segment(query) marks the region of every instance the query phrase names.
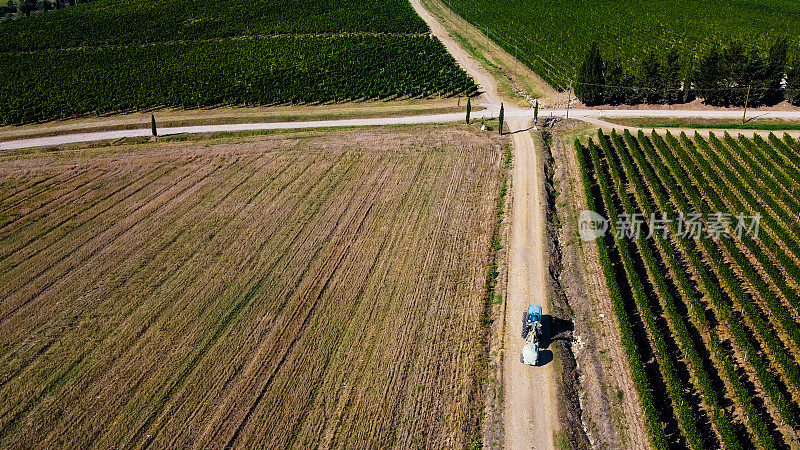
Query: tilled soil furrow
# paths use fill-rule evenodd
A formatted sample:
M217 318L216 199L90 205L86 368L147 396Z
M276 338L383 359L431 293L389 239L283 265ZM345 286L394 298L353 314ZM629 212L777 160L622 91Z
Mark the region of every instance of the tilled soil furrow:
M145 335L159 318L163 317L169 304L158 302L158 297L168 290L171 283L189 289L200 275L197 271L187 274L187 270L199 263L198 259L205 249L204 242L192 238L193 233L197 234L201 228L196 226L185 228L180 225L174 227L181 232L169 240L167 246L158 253L165 256L180 255L182 250L190 253L175 264L175 269L168 278L159 281L146 293L141 296L142 300L134 305L135 309L129 314L136 319L130 320L112 335L106 347L113 347L122 343L123 347L115 351L114 358L105 362L107 369L103 370L99 368L95 371L106 380L99 379L86 389L95 389L109 385L115 377L109 380L112 375L109 370L120 364L117 360L128 356L140 346ZM78 435L90 442L92 436L102 430L96 426L91 432L87 431ZM224 226L215 233L229 241L235 235L225 232ZM80 418L72 419L76 424L87 423L100 424ZM187 218L187 225L192 222L199 223L198 218ZM208 211L204 208L197 208L199 216ZM235 221L236 216L228 218L228 225ZM69 422L64 425L65 430L72 429ZM99 415L109 420L109 413ZM180 291L172 293L172 295L183 295ZM144 374L139 372L139 384ZM226 197L234 191L227 191ZM105 403L105 407L112 406ZM90 414L84 411L84 415ZM153 265L158 265L157 261Z
M42 331L42 324L38 324L38 328L30 328L37 323L33 317L23 317L24 322L16 321L13 328L14 333L25 333L39 336ZM114 278L113 282L106 286L105 289L112 289L121 287L129 278L135 274L135 270L140 268L138 263L136 268L129 268L127 272L121 273ZM105 272L93 270L94 277L89 277L83 278L84 287L96 282L95 280ZM123 254L129 258L147 249L139 245L133 245L134 251L126 249ZM52 303L54 297L38 296L35 301L48 305L57 306ZM112 269L121 270L125 266L125 262L119 266L104 264L111 255L107 255L104 259L103 264L106 270ZM178 183L173 180L165 180L169 186L173 186L178 184L193 171L187 170L185 174L178 178ZM61 334L48 334L48 341L47 345L51 345L55 340L60 338ZM150 255L154 255L163 249L164 244L159 243L158 246L146 250L151 250ZM146 239L147 233L141 232L137 232L137 239ZM68 306L62 304L57 305L59 310L62 311ZM85 265L82 270L86 271L90 270ZM7 352L4 356L13 356ZM159 251L151 251L157 247ZM49 295L55 295L55 290ZM168 238L163 242L169 242ZM15 315L15 319L20 317ZM120 257L117 254L115 258ZM132 244L136 244L135 240ZM122 252L117 251L118 254Z
M215 333L210 336L199 336L200 344L192 345L196 350L182 359L177 376L172 376L166 389L166 397L159 399L155 407L161 411L168 406L168 400L176 391L179 386L191 372L196 372L195 364L202 359L209 348L213 348L213 344L230 325L232 320L249 304L253 301L260 287L257 274L250 272L244 272L249 274L249 280L240 288L238 293L233 293L233 305L223 303L222 308L209 307L209 311L216 315L222 315L216 319L211 319L211 323L219 324L214 328ZM157 413L151 412L138 429L137 434L144 432L156 418ZM249 263L258 259L233 259L240 263ZM226 292L221 292L223 302L227 297ZM270 241L263 241L260 251L264 249L264 245ZM337 165L333 164L328 167L329 171ZM331 175L327 169L324 176ZM270 273L275 268L271 268L266 272ZM224 285L219 287L224 290ZM339 177L331 177L335 179Z
M102 216L125 204L126 199L133 201L133 197L140 192L145 192L150 185L164 180L164 177L171 169L158 167L145 174L116 190L110 195L95 202L91 207L84 211L86 216L81 213L72 215L66 221L48 229L44 234L34 237L27 245L11 252L4 262L9 267L6 275L11 276L20 265L30 266L36 263L35 259L42 254L46 253L45 257L51 258L55 255L47 251L57 246L59 250L68 253L75 250L69 248L64 250L58 245L59 241L81 233L89 223L98 229L103 227ZM29 271L29 267L24 267L20 270L24 273ZM123 198L114 198L118 195ZM96 207L98 211L93 211ZM4 282L0 278L0 283Z
M97 172L85 174L85 179L79 179L79 185L74 188L64 187L58 187L66 190L65 195L59 196L59 205L50 205L46 212L33 219L28 226L9 228L0 233L3 240L7 242L9 237L12 233L16 246L4 247L0 257L0 261L4 261L11 256L52 232L64 228L81 213L92 207L94 203L115 194L120 190L129 186L134 180L128 180L109 193L104 191L104 182L110 178L129 176L131 172L123 168L116 168L112 170L104 170ZM74 206L76 210L71 209Z
M75 363L69 365L61 368L61 375L56 375L52 377L53 383L43 388L42 392L47 392L52 390L52 386L54 386L67 374L79 367L78 362L84 359L88 354L88 350L84 350L79 353L80 356ZM26 411L30 409L32 404L29 404L14 416L18 417ZM7 390L15 391L20 387L6 387ZM91 256L85 259L86 264L93 259ZM17 418L10 421L13 422L17 422ZM36 398L41 400L41 394ZM95 249L95 253L99 251L99 248ZM134 222L135 226L138 222Z
M74 170L68 173L68 176L64 180L52 175L44 178L51 183L40 186L43 182L35 184L36 189L22 190L20 192L27 195L22 196L9 204L2 204L2 210L7 211L15 210L16 215L14 219L4 223L0 228L0 242L2 242L4 234L9 227L14 226L18 226L19 222L30 217L35 211L43 211L44 207L54 203L71 194L73 190L81 187L90 181L88 180L78 184L75 188L69 189L64 189L65 184L69 183L88 172L88 168L83 168L83 170ZM23 202L27 203L40 196L45 196L50 195L51 197L39 201L35 206L31 206L24 208L19 207Z
M0 172L13 183L6 199L20 204L7 229L28 230L7 239L10 272L0 276L2 329L0 365L0 440L9 447L157 447L262 446L306 447L467 446L475 439L480 410L474 390L482 338L480 318L484 300L487 257L494 219L493 201L499 181L500 138L460 128L435 126L428 130L358 130L278 133L229 142L178 142L11 156ZM50 213L44 222L32 222L41 211ZM74 226L57 225L74 214Z
M254 439L251 423L252 417L264 417L257 412L261 409L263 398L272 386L276 376L294 355L294 350L304 335L319 304L321 299L327 292L334 276L349 252L352 239L344 239L335 246L335 252L326 258L328 262L316 277L309 290L299 292L299 297L306 300L303 306L293 313L289 323L294 325L293 330L284 330L281 334L285 337L294 336L281 355L277 358L277 362L255 400L228 441L227 447L234 446L240 438L248 442ZM356 226L356 234L367 218L372 207L372 203L367 200L358 205L350 216L342 226L344 230ZM302 419L293 417L294 426L287 424L289 429L283 435L288 438L287 445L291 445L296 436L296 427ZM317 370L325 370L330 359L330 352L326 358L320 358L311 362ZM249 429L249 435L245 436L240 433L245 429ZM335 230L334 236L343 234L339 231ZM299 401L298 407L302 408L303 401Z
M113 229L117 233L107 236L103 233L93 236L87 241L81 243L75 248L68 252L63 253L60 257L53 259L26 281L26 285L33 289L32 294L22 289L15 292L9 297L11 301L3 303L0 308L0 326L27 303L38 296L57 282L66 282L64 278L41 279L44 275L56 267L65 264L69 267L56 272L60 274L74 273L75 269L90 260L93 255L101 251L106 246L102 245L89 246L96 240L105 239L106 243L131 230L139 222L135 220L128 226L120 231ZM185 187L178 195L184 195L192 189L203 183L211 173L221 170L223 166L219 165L210 172L204 175L196 184ZM147 217L147 214L138 214L156 200L152 200L146 204L138 207L127 217ZM23 300L14 300L24 295ZM85 255L78 252L85 252ZM159 207L163 207L162 203Z

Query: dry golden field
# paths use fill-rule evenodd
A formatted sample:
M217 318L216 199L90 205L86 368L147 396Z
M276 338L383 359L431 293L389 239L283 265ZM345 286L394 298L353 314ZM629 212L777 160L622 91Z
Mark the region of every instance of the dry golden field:
M460 126L408 129L308 132L206 142L180 142L0 155L0 447L310 447L464 447L478 437L485 342L481 320L485 308L487 269L501 175L501 145L495 134L478 134Z

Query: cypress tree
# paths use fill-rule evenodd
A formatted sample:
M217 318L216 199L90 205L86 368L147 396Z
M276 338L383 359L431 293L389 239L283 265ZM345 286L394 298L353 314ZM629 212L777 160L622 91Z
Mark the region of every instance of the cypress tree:
M37 7L37 3L36 0L21 0L20 5L18 9L19 13L29 17L33 11L35 11Z
M468 126L470 124L471 106L471 97L468 97L466 108L466 122Z
M499 114L499 134L501 135L503 134L504 114L504 107L502 103L501 102L501 106Z
M577 83L575 87L575 94L585 105L597 105L605 102L605 98L603 88L605 83L603 71L603 61L596 41L591 47L579 69Z
M745 68L745 80L741 83L736 95L735 100L737 105L744 105L746 101L750 106L760 106L770 101L770 96L772 95L769 81L770 77L768 63L759 53L757 48L753 46L750 51ZM748 86L751 87L748 100L747 95Z
M608 61L604 70L604 77L607 85L605 88L604 93L605 101L612 105L617 105L625 102L627 94L625 86L625 81L621 64L615 61Z
M694 55L691 54L687 63L685 64L682 76L682 86L679 98L679 103L686 103L694 100L694 95L692 91L692 85L694 73Z
M672 104L680 102L682 81L681 76L681 72L680 57L677 49L673 47L668 53L664 63L661 67L662 71L662 86L663 90L661 96L663 101L668 104Z
M788 101L794 105L800 105L800 55L794 57L789 67L787 72L786 99Z
M723 51L722 56L723 64L720 68L723 77L720 84L720 90L718 106L727 106L732 105L743 106L746 94L747 85L752 81L748 73L750 60L741 42L735 41Z
M0 6L0 18L6 17L10 17L11 15L16 13L17 11L16 3L12 0L8 0L7 5L5 6Z
M780 90L782 80L786 74L788 62L788 47L786 38L781 38L772 45L769 51L769 55L767 60L767 64L765 86L767 90L765 101L770 104L778 103L782 100Z
M634 70L623 73L621 85L625 87L621 90L624 94L624 103L631 105L639 104L645 102L644 90L638 87L637 84L640 77L637 72L638 66Z
M538 124L539 105L538 100L536 100L534 110L534 123L537 124Z
M151 130L153 138L158 137L156 122L156 121L154 117L154 114L151 114Z
M722 90L724 82L724 75L722 71L722 56L718 50L712 49L709 53L704 56L698 70L695 75L698 96L703 98L704 103L710 105L719 105L724 104L724 100L725 94Z
M642 87L642 92L645 102L652 104L660 103L662 100L662 94L664 90L663 76L662 72L661 63L654 52L650 51L642 61L639 74L638 86Z

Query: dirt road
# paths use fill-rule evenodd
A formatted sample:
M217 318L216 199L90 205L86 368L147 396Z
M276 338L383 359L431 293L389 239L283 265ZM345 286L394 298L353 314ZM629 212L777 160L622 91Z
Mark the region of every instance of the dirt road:
M540 174L544 170L538 159L532 136L527 129L532 116L528 110L510 107L506 116L513 143L512 206L508 264L508 288L505 323L503 371L503 397L504 449L553 449L553 433L557 426L555 408L555 373L553 364L531 367L520 363L518 355L525 341L520 337L520 314L530 304L542 305L545 314L549 314L545 272L547 265L545 246L546 219L543 200L544 187ZM492 76L452 38L443 26L422 5L421 0L411 0L411 4L428 25L434 35L441 40L459 64L481 86L484 105L488 111L494 111L502 100L496 83Z
M292 122L273 122L215 125L206 125L158 128L159 136L164 136L180 134L202 134L222 132L233 132L322 128L399 125L455 122L465 120L464 112L400 117L391 117ZM55 146L73 143L115 140L125 138L146 137L151 136L151 128L105 131L30 138L0 142L0 150L10 150L34 147ZM474 113L472 116L477 119L484 117L496 116L497 112L485 110Z
M398 117L386 117L351 119L279 122L263 122L159 128L159 136L179 134L200 134L220 132L230 132L316 128L398 125L457 122L464 120L464 113L445 113L443 114L428 114ZM741 118L741 111L731 110L692 110L688 111L655 109L619 110L571 109L569 117L604 126L611 125L602 121L602 117L660 117L714 119L732 119ZM54 146L75 143L111 140L150 136L149 123L143 123L143 128L96 132L73 133L60 135L10 140L0 142L0 150L9 150L35 147ZM474 119L497 117L500 100L496 90L492 90L490 81L481 85L485 92L481 101L486 110L471 113ZM791 110L759 111L759 117L790 120L800 120L800 111ZM530 110L506 105L505 116L509 123L515 119L529 119L533 116ZM540 109L540 117L552 116L565 117L566 110L561 109ZM472 71L472 62L479 64L467 55L467 71L478 79L481 70ZM32 128L30 133L37 133L36 129ZM624 127L616 125L618 129Z
M509 247L508 276L508 291L506 308L503 367L505 448L514 449L548 449L553 447L553 434L558 427L555 409L555 384L556 375L553 364L546 363L553 358L548 350L541 352L545 365L537 367L527 366L519 362L519 353L525 341L520 337L521 324L519 318L529 304L542 305L545 316L549 314L546 285L547 254L545 248L545 237L546 223L543 198L544 188L542 177L543 166L539 161L532 137L527 130L528 122L523 119L514 119L509 121L514 147L511 228Z
M431 30L432 34L443 43L448 51L462 68L472 77L483 93L481 97L483 101L488 105L485 106L499 107L502 100L495 80L489 72L462 47L457 43L438 20L428 11L424 7L421 0L409 0L415 10L426 23Z

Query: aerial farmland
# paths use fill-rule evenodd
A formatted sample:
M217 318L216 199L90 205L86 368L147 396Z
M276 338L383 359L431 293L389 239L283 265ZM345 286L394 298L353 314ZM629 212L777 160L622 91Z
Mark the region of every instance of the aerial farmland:
M255 0L124 2L120 0L0 0L0 193L0 448L111 448L682 449L800 449L800 73L799 6L792 0L615 2L455 0Z

